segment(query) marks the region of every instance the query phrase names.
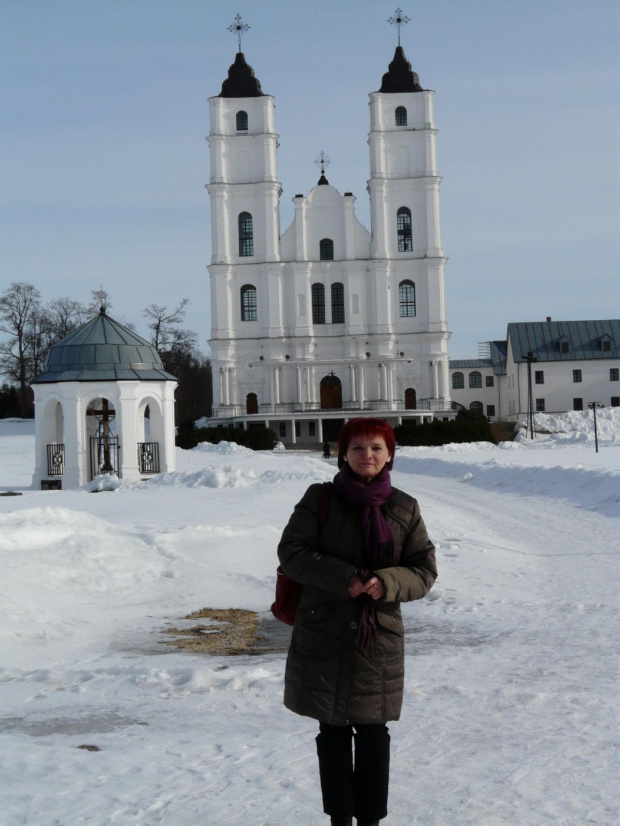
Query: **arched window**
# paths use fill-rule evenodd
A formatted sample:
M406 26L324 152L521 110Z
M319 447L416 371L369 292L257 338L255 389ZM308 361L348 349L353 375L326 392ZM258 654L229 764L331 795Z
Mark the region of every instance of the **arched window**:
M405 107L400 106L395 109L395 122L396 126L407 126L407 111Z
M465 385L464 378L464 374L461 372L455 372L452 376L452 389L464 389Z
M241 305L241 321L257 321L257 292L255 286L247 284L243 286L240 291Z
M482 374L478 371L473 371L469 373L469 388L482 388Z
M342 283L336 282L331 285L331 297L332 323L337 324L343 324L345 321L344 294L344 288Z
M237 131L248 131L248 116L246 111L240 110L236 115L236 127Z
M482 402L478 401L473 401L470 405L470 411L483 413L483 406Z
M409 280L406 280L399 283L399 317L412 317L416 315L415 296L415 286L413 282Z
M239 257L253 256L254 252L253 247L253 222L252 215L247 212L241 212L238 217L239 243Z
M325 292L324 285L319 283L313 284L311 289L312 297L312 316L314 324L325 324Z
M333 242L330 238L325 238L320 240L320 260L334 260L334 251Z
M412 251L412 234L411 211L405 207L400 207L397 212L398 252L408 252Z

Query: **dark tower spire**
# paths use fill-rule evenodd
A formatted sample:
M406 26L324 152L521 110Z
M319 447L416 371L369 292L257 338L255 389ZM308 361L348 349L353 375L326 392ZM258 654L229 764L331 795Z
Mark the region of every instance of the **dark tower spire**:
M396 8L394 17L389 18L387 22L397 27L398 33L398 42L393 59L389 66L389 71L383 76L382 85L379 91L390 93L423 91L417 74L412 71L411 65L407 60L401 45L401 26L410 22L410 18L404 15L401 8Z

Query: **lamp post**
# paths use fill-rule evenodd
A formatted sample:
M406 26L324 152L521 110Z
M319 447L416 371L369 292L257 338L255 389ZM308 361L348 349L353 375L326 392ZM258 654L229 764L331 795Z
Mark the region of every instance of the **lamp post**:
M526 355L520 356L527 362L528 370L528 412L530 437L533 441L534 437L533 412L532 377L531 369L532 363L537 362L537 358L533 356L533 351L528 351Z
M596 416L596 412L597 408L602 408L605 406L601 403L597 402L589 402L587 404L588 408L592 409L593 413L594 426L595 444L595 452L599 453L598 452L597 424Z

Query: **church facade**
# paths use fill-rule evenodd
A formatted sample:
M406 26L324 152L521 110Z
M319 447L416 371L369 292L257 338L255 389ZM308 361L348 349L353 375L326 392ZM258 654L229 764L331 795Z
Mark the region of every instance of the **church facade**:
M333 440L343 422L355 416L378 416L395 425L406 419L452 418L444 276L446 261L442 247L433 91L424 90L399 45L378 92L370 93L370 232L356 219L352 192L338 193L323 174L309 194L294 196L294 219L284 234L280 234L277 152L273 96L265 94L240 50L219 95L210 98L210 197L212 242L211 279L211 340L214 406L212 423L270 426L284 443Z

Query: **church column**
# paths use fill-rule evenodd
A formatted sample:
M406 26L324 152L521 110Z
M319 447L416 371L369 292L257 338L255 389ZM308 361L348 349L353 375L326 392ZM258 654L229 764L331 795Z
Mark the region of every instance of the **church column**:
M388 389L387 393L388 401L392 407L394 400L394 377L395 367L394 363L391 363L388 368L387 373L387 385Z
M365 369L364 365L360 363L359 365L358 372L359 389L358 396L359 402L361 407L363 407L365 399Z
M296 444L297 442L296 429L296 423L295 418L291 419L291 434L292 444Z
M440 363L441 365L441 394L443 398L447 401L450 397L449 384L449 363L445 360Z
M300 405L302 410L304 409L304 393L303 378L304 380L303 371L305 368L298 366L296 367L297 389L297 400Z
M236 401L236 395L235 368L230 366L227 370L227 395L229 400L229 404L235 405Z
M350 379L350 402L357 402L356 381L356 367L353 363L349 365Z
M432 398L438 398L438 364L437 360L433 360L430 362L432 371Z
M274 380L275 400L275 404L280 404L280 381L281 369L278 365L274 369Z

